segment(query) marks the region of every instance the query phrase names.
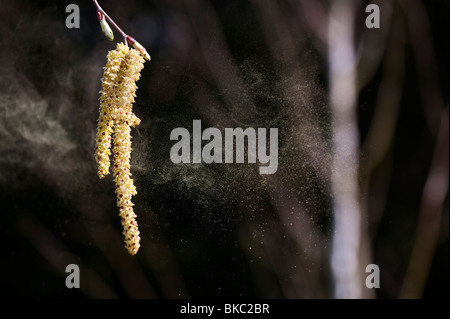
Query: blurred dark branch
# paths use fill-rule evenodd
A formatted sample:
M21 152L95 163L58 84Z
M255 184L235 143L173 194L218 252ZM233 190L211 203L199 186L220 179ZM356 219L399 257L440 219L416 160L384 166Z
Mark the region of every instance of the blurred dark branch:
M229 49L218 17L214 9L208 1L197 0L195 1L185 1L184 6L197 37L202 55L213 81L217 86L220 91L228 109L232 109L236 107L243 110L254 110L255 106L249 97L241 78L236 64ZM240 119L245 118L245 116L233 119L239 123ZM246 125L249 123L241 123Z
M410 38L418 71L418 77L423 110L428 129L436 136L436 145L428 176L422 192L422 199L414 242L410 260L400 296L404 298L421 298L424 289L436 248L439 233L439 229L444 207L444 202L448 194L448 186L449 172L448 168L449 154L449 118L448 107L444 108L443 96L439 85L438 70L429 18L426 14L426 9L421 1L404 2L408 21Z
M61 277L61 286L65 281L65 277L69 274L64 272L68 264L77 264L82 271L81 275L83 278L79 289L89 298L118 298L116 294L88 264L81 261L79 256L74 253L56 236L36 218L31 215L26 214L22 214L18 221L17 228L29 241L36 249L57 271Z
M445 201L448 196L449 182L449 116L448 107L440 115L441 121L438 130L438 135L432 162L428 176L422 192L422 199L412 253L400 296L402 298L421 298L429 273L438 241L440 227Z
M318 108L311 107L314 102L315 88L305 86L305 82L315 82L314 74L305 65L309 62L304 56L304 48L299 40L304 35L302 30L289 25L289 20L299 20L299 10L293 10L287 13L281 11L281 7L272 1L252 1L262 27L266 41L275 62L277 75L281 78L280 82L284 84L280 88L289 113L295 123L293 128L296 132L296 147L301 150L313 167L315 172L323 185L330 185L330 169L329 165L330 160L329 143L324 136Z
M382 77L376 100L373 118L368 134L361 148L363 156L361 166L361 171L362 181L361 186L363 198L366 198L366 211L369 207L368 198L370 190L369 188L374 178L385 186L379 188L376 205L371 204L371 230L376 229L378 222L381 218L388 189L387 184L390 179L390 172L382 176L373 176L374 170L378 168L387 157L392 146L394 136L398 120L398 116L401 102L405 69L405 43L404 34L405 30L404 26L405 22L401 18L394 19L390 28L390 35L387 40L386 50L383 58Z
M380 20L381 27L378 29L359 28L361 33L357 40L356 56L359 62L358 69L358 89L361 90L373 79L379 69L380 63L382 63L386 53L386 49L389 44L389 38L394 27L394 21L398 26L398 20L403 21L398 15L393 16L397 11L397 1L391 1L373 0L369 2L379 5L381 13ZM397 35L399 32L397 29Z
M327 38L328 22L328 13L324 7L324 4L320 1L300 0L298 7L299 14L303 17L306 22L305 26L309 29L306 31L312 34L312 40L315 45L315 48L325 57L327 53L325 48L328 41Z
M413 49L415 60L417 66L418 78L423 110L428 128L434 135L438 134L438 127L440 127L441 116L445 106L444 105L439 83L438 70L431 29L429 18L426 13L427 11L421 1L408 1L403 2L409 28L410 39Z
M404 49L404 37L403 39L404 30L401 23L397 20L394 27L393 27L383 64L383 73L381 82L376 101L375 111L368 135L362 147L363 154L368 157L370 162L367 168L370 173L376 168L386 155L391 144L394 134L398 116L399 106L402 95L402 85L404 74L404 62L405 58Z
M275 66L275 71L280 80L281 84L279 88L290 122L294 146L297 151L296 155L312 166L313 173L318 179L321 186L328 191L330 183L330 142L326 140L323 125L329 125L321 122L319 107L313 107L318 88L304 84L316 82L316 73L308 67L308 58L307 49L303 40L306 36L302 28L298 23L301 19L301 11L298 4L292 1L287 5L280 5L272 1L252 1L268 47ZM297 193L302 181L296 181L291 183L273 178L271 182L271 196L277 215L292 239L301 253L299 256L306 255L308 259L307 263L301 258L290 264L302 264L292 276L294 283L284 282L280 276L283 289L289 297L296 298L300 296L312 298L321 298L327 295L325 288L328 284L320 281L322 267L327 267L329 247L328 238L321 233L316 224L312 222L307 209L302 205L302 201L308 202L308 197L299 199ZM288 273L287 267L279 266L279 276ZM274 257L281 252L275 249L269 250ZM301 271L308 270L306 278Z

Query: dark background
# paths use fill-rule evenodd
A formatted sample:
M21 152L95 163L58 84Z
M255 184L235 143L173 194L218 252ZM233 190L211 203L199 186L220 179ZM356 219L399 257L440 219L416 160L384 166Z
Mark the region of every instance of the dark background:
M94 153L99 91L107 52L122 40L116 31L114 44L103 37L92 1L2 1L0 12L0 180L2 259L1 291L11 298L333 298L333 279L330 266L333 213L330 180L332 122L328 99L328 67L326 44L320 40L321 18L309 12L305 1L100 1L101 5L123 30L140 42L152 56L141 73L134 110L142 124L133 130L132 173L138 193L133 199L142 239L139 253L131 258L123 247L112 177L97 179ZM362 54L358 69L358 125L360 132L360 196L363 220L368 232L364 248L381 270L381 287L367 296L382 298L407 298L411 285L416 298L449 298L448 196L448 1L393 1L380 5L383 22L380 30L369 30L364 26L366 2L360 1L355 20L355 40ZM170 161L170 131L177 127L191 128L193 119L202 119L202 127L279 127L279 172L262 177L254 164L176 165ZM72 263L81 266L81 289L65 288L65 266ZM80 29L65 28L66 7L71 2L80 7ZM432 199L423 196L427 183L434 172L441 177ZM414 248L422 243L427 254L417 263L412 257ZM410 279L424 277L424 287ZM285 45L286 52L273 49ZM320 1L325 11L329 2Z

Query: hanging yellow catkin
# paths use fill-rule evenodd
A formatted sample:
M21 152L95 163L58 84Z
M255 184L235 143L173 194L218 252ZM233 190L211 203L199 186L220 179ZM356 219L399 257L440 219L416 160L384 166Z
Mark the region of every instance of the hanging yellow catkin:
M137 194L130 172L131 146L131 128L139 124L141 120L136 117L132 111L137 86L135 82L140 78L140 72L143 67L144 59L136 49L126 47L123 43L118 43L116 50L110 51L102 80L102 88L100 102L100 115L98 123L96 157L98 164L98 174L101 179L108 174L110 164L109 160L112 136L114 166L112 170L116 184L117 204L120 210L121 221L125 238L125 245L131 255L135 255L140 247L140 239L136 215L133 210L132 196Z
M116 95L117 78L122 61L127 53L125 44L120 45L119 43L116 50L113 50L108 53L106 66L104 68L104 73L102 79L102 87L101 91L99 116L97 130L95 155L98 167L98 177L103 178L109 173L110 161L109 157L111 153L110 149L111 145L111 137L113 126L113 114L116 107L117 100Z
M133 210L131 199L132 196L137 194L131 175L130 169L131 147L131 126L137 126L141 121L132 113L132 106L135 100L135 95L137 87L135 83L140 77L140 72L143 67L144 60L136 49L131 48L128 51L119 71L117 83L117 95L119 99L115 113L114 148L113 147L114 159L114 164L113 171L116 183L117 203L120 209L119 215L122 219L123 231L125 238L125 245L131 255L136 254L140 246L140 241L138 225L135 219L136 215Z

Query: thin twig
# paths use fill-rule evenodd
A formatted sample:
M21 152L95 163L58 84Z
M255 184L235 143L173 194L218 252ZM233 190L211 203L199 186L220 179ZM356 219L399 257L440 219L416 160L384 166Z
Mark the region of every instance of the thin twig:
M118 26L101 7L98 3L97 0L93 0L93 2L99 12L101 12L107 19L117 30L120 33L124 40L125 45L128 47L128 44L127 39L128 35L124 32Z

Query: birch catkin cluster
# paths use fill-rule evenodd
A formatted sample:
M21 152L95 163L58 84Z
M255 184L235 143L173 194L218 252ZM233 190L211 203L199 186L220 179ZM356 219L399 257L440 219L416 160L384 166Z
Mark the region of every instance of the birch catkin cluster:
M133 210L132 196L137 194L130 172L131 142L131 128L139 124L140 120L132 111L132 107L135 100L136 82L140 77L140 72L143 67L144 59L139 51L128 47L122 43L118 43L116 50L109 51L102 81L102 87L100 101L100 112L97 130L96 149L95 153L98 166L98 177L103 178L109 173L111 148L114 162L112 170L116 185L117 202L120 212L121 221L125 238L125 245L131 255L135 255L140 247L140 241L138 225L135 219L136 215Z

